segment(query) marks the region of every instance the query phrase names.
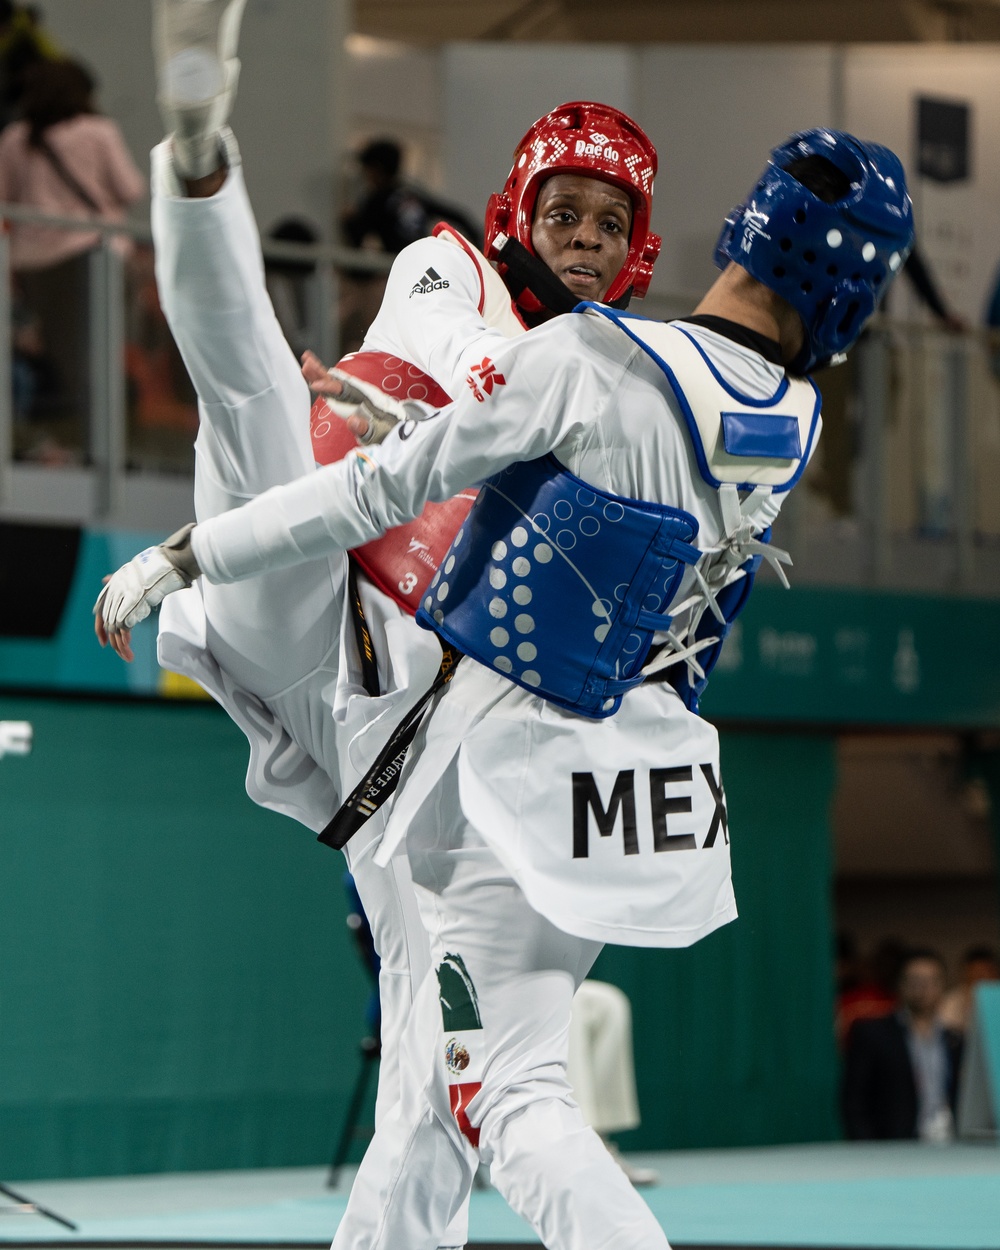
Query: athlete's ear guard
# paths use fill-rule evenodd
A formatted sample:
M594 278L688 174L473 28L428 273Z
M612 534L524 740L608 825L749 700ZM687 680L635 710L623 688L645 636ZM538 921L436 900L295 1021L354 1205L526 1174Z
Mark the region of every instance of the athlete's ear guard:
M813 333L816 340L830 345L833 349L827 357L808 366L810 370L825 367L833 358L846 351L856 340L864 324L875 312L877 305L876 293L865 283L846 280L838 284L830 300L813 323ZM792 373L803 371L808 362L810 350L807 333L803 349L789 367Z
M662 245L662 237L650 231L647 236L645 246L635 268L632 286L636 295L642 297L647 291L652 277L653 267L661 251Z
M492 193L488 201L486 213L486 220L495 222L497 231L501 234L510 236L509 226L512 209L511 198L507 192L503 191L498 193ZM494 235L486 240L486 245L489 250L488 259L496 259L498 237Z

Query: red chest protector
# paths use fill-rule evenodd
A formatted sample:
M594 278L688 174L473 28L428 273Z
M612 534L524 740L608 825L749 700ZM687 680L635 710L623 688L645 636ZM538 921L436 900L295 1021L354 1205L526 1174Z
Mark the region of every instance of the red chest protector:
M370 580L411 615L415 613L434 573L468 514L477 492L470 489L443 503L429 503L419 518L393 529L351 553ZM418 400L438 408L450 403L450 398L427 374L396 356L370 351L350 354L337 362L337 368L373 385L399 400ZM342 420L330 412L324 399L318 396L311 409L310 426L315 462L322 465L337 462L360 445Z

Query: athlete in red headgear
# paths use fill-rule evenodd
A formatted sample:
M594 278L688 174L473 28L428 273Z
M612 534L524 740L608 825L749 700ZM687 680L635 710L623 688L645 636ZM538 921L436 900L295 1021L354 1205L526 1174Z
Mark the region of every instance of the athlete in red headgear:
M512 168L502 191L491 196L486 210L485 251L511 288L524 269L518 246L556 270L538 233L539 209L550 211L551 180L560 178L559 186L572 192L578 179L596 180L626 193L632 207L627 257L608 288L597 299L620 307L632 296L645 296L662 239L650 230L652 190L657 168L656 150L643 130L621 110L594 102L570 102L558 107L535 122L515 149ZM521 308L535 313L544 302L528 288L511 290ZM575 285L559 274L572 291ZM575 290L584 298L595 297Z
M498 342L588 299L625 306L632 295L645 295L662 240L650 230L652 188L657 168L656 150L642 129L620 110L598 102L571 102L557 107L534 123L517 146L504 188L490 197L485 216L485 256L448 224L403 250L394 262L381 308L360 349L329 370L307 353L303 373L320 398L313 407L313 443L318 463L332 463L354 447L352 432L364 442L379 441L405 414L390 401L413 401L435 409L476 380ZM463 498L431 507L419 521L394 531L354 554L365 573L409 611L414 611L438 562L464 518L472 499Z

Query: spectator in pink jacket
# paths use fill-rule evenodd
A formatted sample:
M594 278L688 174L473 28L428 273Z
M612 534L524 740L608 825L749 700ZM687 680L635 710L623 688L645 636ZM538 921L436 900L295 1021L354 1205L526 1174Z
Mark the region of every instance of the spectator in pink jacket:
M87 70L71 60L34 64L27 74L22 118L0 133L0 202L23 205L53 215L86 220L123 221L129 207L145 195L146 183L130 155L116 122L94 112L95 82ZM82 449L88 389L88 255L100 242L100 234L91 229L66 230L35 224L13 224L11 231L11 263L25 301L39 321L53 383L43 416L47 422L67 423L75 428L69 439ZM123 239L115 245L124 255L128 246Z

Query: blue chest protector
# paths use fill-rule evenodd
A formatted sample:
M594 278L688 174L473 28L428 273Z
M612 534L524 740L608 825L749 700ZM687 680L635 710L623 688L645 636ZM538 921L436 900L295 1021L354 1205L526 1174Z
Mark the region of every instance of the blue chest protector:
M676 508L622 498L589 486L550 457L514 465L484 483L466 522L455 540L417 613L417 620L475 659L549 701L592 718L610 717L618 708L623 694L643 680L641 673L654 633L670 627L665 610L675 597L685 566L697 562L701 553L691 544L699 526L692 516Z
M625 692L652 675L670 680L688 707L694 711L732 623L743 608L763 557L777 567L787 556L768 547L769 534L757 512L773 492L787 491L800 478L820 429L818 393L812 383L784 378L770 400L743 396L722 378L695 338L681 328L592 305L576 309L606 317L647 353L665 374L690 434L701 477L719 492L725 537L714 548L697 548L698 521L682 509L620 497L581 481L552 456L513 465L486 482L417 612L417 621L469 656L550 702L594 719L614 715ZM686 566L693 566L696 590L681 603L675 602ZM654 633L667 636L659 655L646 665Z

